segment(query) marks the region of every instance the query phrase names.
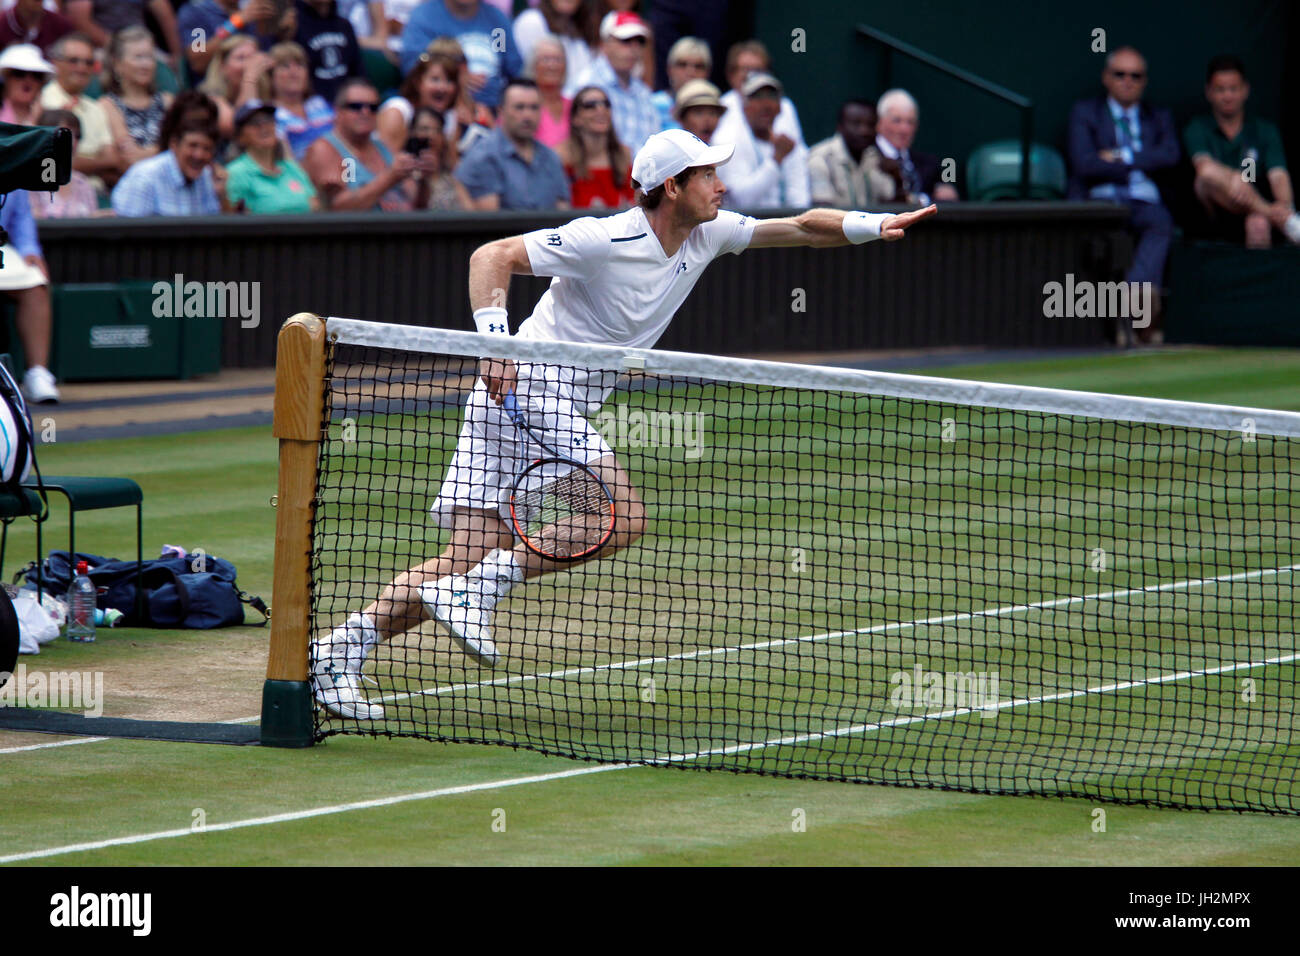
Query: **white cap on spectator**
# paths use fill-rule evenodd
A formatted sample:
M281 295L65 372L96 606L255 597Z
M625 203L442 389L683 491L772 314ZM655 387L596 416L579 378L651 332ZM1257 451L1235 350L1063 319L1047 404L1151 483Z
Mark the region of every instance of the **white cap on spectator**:
M709 145L685 129L673 129L657 133L648 138L633 160L631 175L643 192L649 192L689 167L721 165L729 161L734 150L734 144Z
M611 37L621 40L626 40L638 36L648 39L650 34L649 28L643 19L634 12L626 11L611 11L602 18L600 29L600 38L605 39Z
M742 86L741 90L744 96L748 97L767 87L773 89L779 94L783 93L783 86L772 74L765 72L753 72L747 77Z
M54 74L55 70L52 64L45 59L37 46L32 44L14 44L0 52L0 71L13 70Z
M716 86L704 79L694 79L686 82L678 89L674 105L674 114L679 117L688 109L699 106L711 107L723 112L727 108L721 103L720 92Z

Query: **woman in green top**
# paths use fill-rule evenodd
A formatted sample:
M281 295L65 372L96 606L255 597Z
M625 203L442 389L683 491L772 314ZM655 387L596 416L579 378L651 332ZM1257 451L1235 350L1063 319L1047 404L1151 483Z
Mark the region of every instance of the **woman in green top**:
M287 156L282 141L278 138L273 105L253 99L239 109L235 122L237 140L244 153L228 165L227 196L236 210L260 214L281 214L314 212L319 209L319 200L314 187L304 170L291 158Z

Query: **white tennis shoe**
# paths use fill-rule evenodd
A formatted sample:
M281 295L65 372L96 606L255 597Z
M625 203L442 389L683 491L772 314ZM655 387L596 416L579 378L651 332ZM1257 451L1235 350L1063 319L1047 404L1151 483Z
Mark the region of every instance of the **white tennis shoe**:
M481 664L491 667L499 661L499 655L492 638L492 610L484 607L479 588L463 574L444 576L432 584L423 584L421 591L423 600L435 619L447 626L452 637L465 653Z
M359 678L362 659L360 647L345 645L341 648L331 641L313 642L311 649L311 680L313 695L318 703L334 715L357 720L378 720L384 717L383 705L369 703L361 691ZM340 648L344 652L341 658L335 655Z

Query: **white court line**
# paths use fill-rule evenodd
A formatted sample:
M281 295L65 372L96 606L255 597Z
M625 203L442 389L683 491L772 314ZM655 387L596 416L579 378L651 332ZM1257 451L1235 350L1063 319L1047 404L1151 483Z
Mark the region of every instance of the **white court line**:
M756 642L741 645L698 649L660 657L649 657L598 665L511 676L426 689L414 692L381 696L379 700L387 704L422 696L435 696L478 688L566 678L605 671L632 669L658 664L776 648L796 644L814 643L844 637L877 634L906 629L967 621L982 617L995 617L1072 605L1089 601L1110 600L1136 594L1183 590L1215 584L1251 580L1300 570L1300 564L1279 568L1258 570L1176 582L1040 601L1023 605L1010 605L970 612L963 612L910 621L873 625L853 630L844 630L799 637Z
M552 773L444 788L434 790L285 813L224 823L209 824L199 831L183 828L62 846L4 856L0 856L0 864L4 864L119 846L187 836L197 833L211 833L286 822L435 798L517 786L623 769L633 766L625 764L601 764Z
M0 754L5 754L47 749L82 744L101 742L114 738L100 737L85 737L39 744L0 749Z
M1050 600L947 615L913 621L874 625L854 630L829 632L809 636L758 642L736 646L699 649L666 656L642 658L599 665L520 675L443 686L410 693L386 695L379 698L381 702L391 703L422 696L434 696L476 688L525 683L548 679L557 679L615 670L631 669L663 663L774 648L793 644L819 642L839 637L881 633L915 627L921 627L1058 607L1094 600L1109 600L1134 594L1182 590L1218 583L1251 580L1300 570L1299 564L1273 569L1262 569L1202 579L1194 579ZM37 750L118 738L88 738L0 750L0 754ZM235 724L258 721L260 714L226 722Z
M1004 701L985 707L970 707L897 718L875 723L851 725L830 730L709 749L687 754L674 754L648 758L642 763L601 764L557 772L446 788L209 825L201 831L182 828L48 848L0 857L3 864L192 835L196 832L207 833L255 827L442 797L505 788L637 767L688 762L710 756L753 752L771 747L803 744L817 740L870 733L879 730L931 720L948 719L980 712L1069 699L1091 694L1114 693L1146 685L1243 670L1300 659L1299 653L1253 662L1243 662L1195 671L1185 671L1083 689Z

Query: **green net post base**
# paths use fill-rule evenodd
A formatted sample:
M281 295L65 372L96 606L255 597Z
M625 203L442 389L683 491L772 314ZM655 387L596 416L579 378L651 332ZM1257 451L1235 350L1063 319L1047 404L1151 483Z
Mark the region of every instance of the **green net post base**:
M307 747L313 745L312 697L309 683L305 681L268 680L264 683L261 718L261 742L263 746L294 748Z

